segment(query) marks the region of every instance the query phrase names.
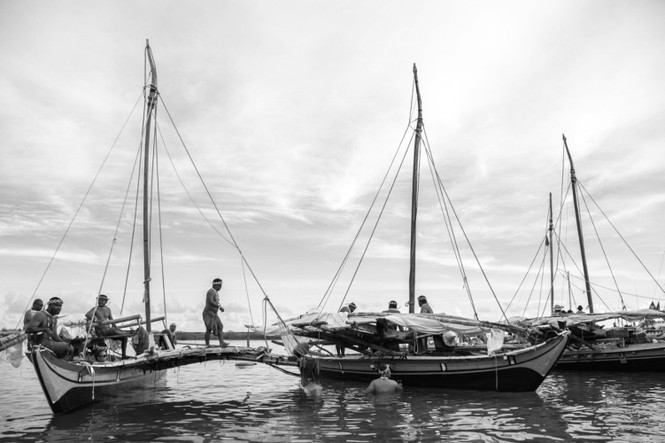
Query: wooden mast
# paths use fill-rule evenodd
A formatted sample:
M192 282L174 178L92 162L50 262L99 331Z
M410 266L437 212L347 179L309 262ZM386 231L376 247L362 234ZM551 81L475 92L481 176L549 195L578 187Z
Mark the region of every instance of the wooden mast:
M413 173L412 176L412 199L411 222L410 259L409 288L409 313L415 313L415 287L416 265L416 237L417 217L418 199L419 177L420 155L420 145L423 122L422 113L422 105L418 81L416 64L414 62L413 69L418 108L418 114L414 145Z
M582 261L585 283L585 290L587 297L589 309L589 313L593 313L593 303L591 295L590 282L587 264L584 241L579 206L577 195L577 180L575 174L573 161L567 145L567 141L565 135L562 135L564 144L570 163L571 183L576 220L578 236Z
M143 178L143 245L144 267L144 286L145 326L147 331L151 332L150 286L151 274L150 264L149 219L149 186L150 176L149 172L150 158L150 141L152 120L155 114L158 90L157 89L157 78L156 67L148 40L146 40L146 56L150 65L149 85L147 85L147 90L144 141L143 145L144 153Z
M554 313L554 277L553 254L553 224L552 197L552 193L549 193L549 226L548 231L549 231L550 265L550 275L551 279L550 296L551 312L553 316Z

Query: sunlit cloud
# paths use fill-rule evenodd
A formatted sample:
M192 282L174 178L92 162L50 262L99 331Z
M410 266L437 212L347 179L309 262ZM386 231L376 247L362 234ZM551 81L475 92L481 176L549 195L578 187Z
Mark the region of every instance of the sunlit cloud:
M97 292L117 226L118 234L104 287L113 292L115 310L124 284L124 274L134 222L135 181L129 178L139 143L142 102L134 109L143 87L143 43L148 35L156 58L160 82L159 129L170 154L160 153L160 210L153 206L153 218L161 217L169 311L182 328L200 329L203 297L213 275L224 275L228 300L227 327L237 329L249 322L238 250L230 244L231 234L282 314L295 315L317 305L357 232L410 120L413 63L417 64L423 98L426 140L465 231L490 280L505 301L516 290L545 233L549 192L557 208L561 200L562 134L566 133L580 182L652 268L658 268L665 246L658 220L665 209L663 162L665 99L662 94L664 29L660 22L665 7L657 2L607 6L602 2L460 3L425 2L415 9L399 2L319 5L315 8L288 1L280 4L224 3L174 4L153 22L154 5L57 5L42 1L5 3L0 18L5 38L0 86L0 156L0 287L11 312L1 314L0 326L19 316L117 136L122 134L71 227L38 296L66 295L71 317L85 311ZM384 308L386 298L405 299L409 243L410 155L407 159L351 293L365 307ZM423 158L418 233L419 286L446 312L469 316L455 258L431 190L431 178ZM633 292L653 294L653 286L634 275L624 256L618 253L619 274ZM141 272L131 276L129 309L141 309ZM483 314L496 317L493 296L483 289L475 306ZM260 318L262 293L252 286L253 315ZM565 211L563 237L573 241L572 213ZM597 212L594 217L605 236L618 240ZM479 273L475 259L464 259L468 274ZM134 263L141 263L140 241L135 238ZM123 218L118 217L128 185L130 190ZM356 260L367 240L364 236L351 256ZM166 109L176 122L179 134L171 128ZM602 258L592 257L594 268L602 266ZM461 303L445 302L448 295Z

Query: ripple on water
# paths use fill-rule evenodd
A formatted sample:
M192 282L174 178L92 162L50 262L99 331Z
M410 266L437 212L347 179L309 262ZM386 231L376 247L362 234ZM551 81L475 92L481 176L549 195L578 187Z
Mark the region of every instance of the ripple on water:
M26 439L69 442L73 440L137 440L205 442L223 440L275 442L282 441L468 441L472 442L573 441L656 441L665 439L665 389L660 374L552 374L536 393L513 394L431 390L407 387L401 395L369 398L364 392L365 384L337 382L324 383L324 392L318 400L306 397L299 388L297 379L263 365L238 367L229 362L210 362L169 371L167 378L146 390L129 393L104 404L99 404L53 418L29 363L17 370L0 365L0 378L16 382L4 384L0 394L0 405L3 419L0 423L0 440L11 441Z

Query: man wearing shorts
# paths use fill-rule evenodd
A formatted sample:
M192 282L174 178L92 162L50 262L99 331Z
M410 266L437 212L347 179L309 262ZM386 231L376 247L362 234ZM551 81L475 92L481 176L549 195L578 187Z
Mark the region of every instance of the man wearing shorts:
M206 303L202 315L206 330L204 337L206 346L210 346L210 337L211 333L218 337L220 345L220 347L225 347L229 344L223 340L223 325L218 313L218 311L224 312L224 308L220 304L219 295L222 285L222 279L218 278L215 278L212 283L212 288L207 291L206 298Z

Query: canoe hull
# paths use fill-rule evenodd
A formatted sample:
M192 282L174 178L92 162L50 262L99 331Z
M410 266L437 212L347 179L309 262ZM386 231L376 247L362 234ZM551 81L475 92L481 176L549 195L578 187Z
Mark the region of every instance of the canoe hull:
M115 362L90 364L59 359L48 349L34 346L28 355L33 365L43 391L54 414L64 413L100 400L125 394L142 387L153 388L155 383L165 375L167 369L198 363L220 360L238 360L254 362L259 361L264 357L265 349L261 348L257 349L246 347L230 346L225 348L215 347L162 350L152 354Z
M588 349L582 350L566 350L557 362L555 369L560 370L618 371L627 372L657 371L661 372L665 371L665 342L653 343L631 344L623 346L592 350Z
M78 364L58 359L48 350L40 349L34 349L29 356L48 402L54 414L64 413L86 405L125 393L132 389L151 386L165 374L166 370L152 370L129 366L114 366L104 367Z
M384 357L378 359L359 356L337 357L316 357L321 378L326 379L348 380L368 382L376 378L378 365L385 363L390 365L392 378L403 383L405 387L410 386L487 391L514 392L525 392L537 390L564 350L569 338L568 332L546 341L547 342L521 350L504 353L496 356L478 356L456 357L434 356Z

